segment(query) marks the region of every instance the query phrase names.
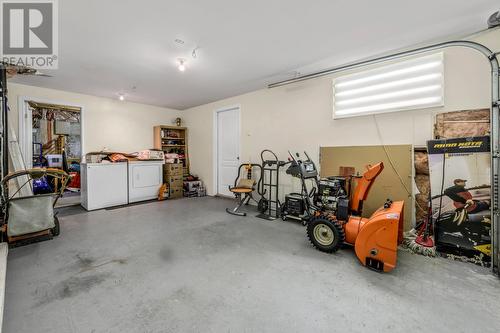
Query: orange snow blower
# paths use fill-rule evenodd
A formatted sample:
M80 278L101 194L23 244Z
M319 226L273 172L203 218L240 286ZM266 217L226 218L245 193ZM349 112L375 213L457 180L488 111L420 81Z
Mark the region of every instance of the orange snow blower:
M372 214L370 218L361 217L363 203L366 199L373 183L384 167L382 162L367 167L366 171L362 176L334 177L319 180L316 166L305 152L306 160L301 160L298 153L294 156L290 153L290 164L286 173L301 179L302 187L301 193L291 193L285 197L285 202L281 208L281 216L284 221L289 218L301 220L307 227L307 235L312 244L321 251L331 253L335 252L344 244L352 245L361 264L375 270L388 272L395 268L397 257L397 247L402 242L404 201L394 202L388 199L381 208ZM308 179L314 180L315 186L309 192L306 183Z

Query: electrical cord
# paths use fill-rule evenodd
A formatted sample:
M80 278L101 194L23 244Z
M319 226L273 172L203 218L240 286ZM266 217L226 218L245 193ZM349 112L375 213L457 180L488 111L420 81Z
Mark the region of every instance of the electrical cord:
M377 131L378 137L387 158L391 167L394 172L398 177L401 184L409 196L412 196L412 192L406 185L403 179L403 178L397 170L393 161L390 156L386 146L384 143L376 116L377 115L373 115L373 117ZM418 207L418 208L422 210L423 209L418 202L419 201L415 201L415 203Z

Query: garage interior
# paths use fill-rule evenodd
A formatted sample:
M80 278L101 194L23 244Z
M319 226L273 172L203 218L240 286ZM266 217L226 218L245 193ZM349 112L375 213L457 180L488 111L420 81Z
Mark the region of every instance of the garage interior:
M391 0L379 2L284 1L243 3L225 0L172 2L66 1L44 0L35 3L0 0L3 17L0 71L0 207L0 327L3 332L378 332L430 330L438 332L497 332L500 325L500 213L499 208L500 104L499 89L500 9L493 0L403 3Z

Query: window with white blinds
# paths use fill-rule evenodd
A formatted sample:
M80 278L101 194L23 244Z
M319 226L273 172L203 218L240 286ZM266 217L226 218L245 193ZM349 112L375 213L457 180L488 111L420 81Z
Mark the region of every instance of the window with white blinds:
M341 76L334 80L334 107L333 114L334 118L341 118L400 111L442 106L444 105L444 68L443 53L435 54L401 62L349 75Z

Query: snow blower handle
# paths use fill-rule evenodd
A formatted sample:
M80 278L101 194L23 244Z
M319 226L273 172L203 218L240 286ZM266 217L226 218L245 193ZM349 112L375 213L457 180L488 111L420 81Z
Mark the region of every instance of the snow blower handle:
M305 156L306 156L308 161L312 161L311 160L309 156L305 150L304 152Z
M288 159L291 161L298 163L296 162L298 162L298 158L300 158L299 154L297 153L296 152L297 160L291 152L292 151L288 150L289 155L291 159L292 160Z
M314 162L309 156L305 150L304 152L305 156L307 157L307 161L311 163L314 167L315 170L317 170L316 166Z

